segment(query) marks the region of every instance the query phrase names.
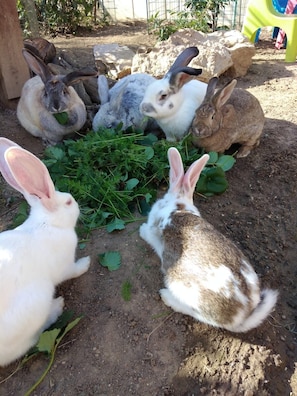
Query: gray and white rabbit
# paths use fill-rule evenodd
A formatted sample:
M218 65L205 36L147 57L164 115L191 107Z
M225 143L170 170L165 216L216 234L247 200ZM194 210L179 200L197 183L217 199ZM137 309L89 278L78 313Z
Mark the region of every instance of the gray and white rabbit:
M75 232L75 225L79 215L79 208L77 203L70 194L56 191L46 167L38 158L12 141L5 138L0 138L0 171L7 182L14 188L23 194L31 208L29 216L25 222L17 228L0 233L0 366L4 366L24 355L37 341L41 332L55 322L62 312L64 304L63 297L54 297L55 291L55 286L66 280L80 276L88 270L90 263L90 257L83 257L75 262L75 254L77 243L77 236Z
M54 75L46 64L34 53L27 49L23 49L23 55L29 67L36 75L28 80L23 86L20 99L17 108L17 116L20 123L28 132L37 137L41 137L45 143L53 145L61 141L65 135L78 131L82 128L86 121L87 115L85 104L71 85L82 79L96 76L98 72L92 71L74 71L65 75ZM55 116L60 113L67 113L65 122L58 122Z
M168 153L170 168L170 186L168 192L154 204L149 214L148 221L140 227L140 236L153 248L160 258L162 263L161 268L165 276L165 287L160 292L163 302L177 312L189 315L202 322L234 332L245 332L258 326L269 314L276 303L278 292L267 288L261 290L258 277L248 260L235 245L200 216L198 209L193 205L193 194L200 174L210 157L206 154L192 164L185 174L180 154L176 148L169 148Z
M164 132L168 141L174 141L182 139L188 132L197 108L202 102L206 93L207 85L206 83L193 79L193 77L200 75L203 69L195 69L190 67L186 67L193 58L197 56L199 52L197 47L189 47L182 51L163 79L157 80L148 86L146 90L140 106L141 113L153 118Z
M215 151L221 153L229 149L231 145L237 143L241 145L236 156L239 157L244 157L248 155L250 151L259 145L265 122L265 116L259 101L256 97L249 92L243 89L235 88L237 80L233 80L220 89L216 90L218 78L214 77L209 81L206 95L202 103L197 109L190 129L192 133L194 145L204 148L207 151Z
M98 77L98 92L101 104L100 107L93 120L93 131L98 131L99 127L111 128L115 128L118 124L122 123L122 129L126 129L131 126L145 130L150 120L140 111L139 106L143 98L145 90L151 83L155 81L155 78L145 73L136 73L127 76L118 81L111 89L109 89L108 80L103 74Z

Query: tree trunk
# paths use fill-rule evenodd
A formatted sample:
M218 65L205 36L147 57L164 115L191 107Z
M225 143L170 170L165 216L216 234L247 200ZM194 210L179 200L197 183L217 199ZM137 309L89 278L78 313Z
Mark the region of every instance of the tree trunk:
M35 4L34 0L21 0L24 6L26 14L28 21L29 27L31 34L31 38L35 38L39 37L39 26L36 11Z

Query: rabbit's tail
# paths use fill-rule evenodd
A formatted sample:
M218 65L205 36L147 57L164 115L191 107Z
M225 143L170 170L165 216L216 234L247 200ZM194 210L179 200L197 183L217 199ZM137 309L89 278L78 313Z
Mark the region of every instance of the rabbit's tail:
M269 289L264 289L261 293L261 299L258 305L252 312L249 317L246 318L245 321L235 328L232 329L232 331L237 332L245 332L256 327L260 325L273 309L276 303L278 295L278 291Z

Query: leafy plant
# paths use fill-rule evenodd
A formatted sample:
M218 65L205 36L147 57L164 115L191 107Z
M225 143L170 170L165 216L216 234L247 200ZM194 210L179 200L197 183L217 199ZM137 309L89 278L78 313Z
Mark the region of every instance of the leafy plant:
M176 12L174 11L168 11L170 18L160 18L160 13L158 12L152 16L148 20L148 31L153 34L157 36L160 41L166 40L175 32L181 29L190 28L204 32L209 32L209 27L207 23L207 14L205 10L197 12L184 10Z
M201 156L203 152L192 146L190 136L181 141L174 144L165 140L159 140L153 135L144 136L143 131L130 129L126 131L102 128L96 133L90 133L78 140L67 140L62 144L46 149L44 161L58 190L70 192L79 203L81 210L80 223L87 232L99 227L108 225L108 232L125 228L125 222L135 221L135 208L143 215L147 215L150 209L151 203L155 200L158 187L163 183L167 183L169 170L167 151L170 146L176 146L180 152L186 167ZM222 193L229 187L224 173L233 166L235 159L231 156L221 156L216 153L210 153L210 160L202 174L202 181L198 184L197 191L209 196Z
M130 301L131 299L131 293L132 285L130 281L125 281L122 285L121 291L121 295L125 302L126 301Z
M184 5L188 9L194 14L204 13L205 21L210 25L213 32L218 29L218 18L222 9L224 9L226 5L230 4L230 1L236 1L234 0L187 0Z
M80 26L85 26L89 27L92 23L96 23L97 15L97 3L93 0L31 0L29 4L32 2L33 4L35 16L38 20L39 24L43 26L45 30L51 32L75 33ZM28 0L17 0L17 7L21 24L26 33L30 33L28 30L28 21L30 16L28 14ZM104 17L107 23L107 17L105 12Z
M111 252L108 252L101 254L98 255L99 263L103 266L108 268L110 272L111 271L113 271L118 270L121 264L121 256L119 252L115 252L109 251Z

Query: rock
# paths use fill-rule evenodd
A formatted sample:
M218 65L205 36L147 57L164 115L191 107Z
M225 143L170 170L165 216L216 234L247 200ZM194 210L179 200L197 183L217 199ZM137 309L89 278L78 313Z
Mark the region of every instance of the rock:
M102 63L106 66L106 70L109 77L117 79L131 73L132 60L135 54L133 51L126 46L121 46L117 44L104 44L100 45L95 45L93 49L95 60L96 66L98 63L98 68L102 70Z
M197 46L199 50L199 55L190 62L189 66L204 69L199 79L207 82L212 76L219 76L224 73L229 73L230 76L237 77L245 75L252 62L252 58L255 54L255 47L240 32L235 30L229 31L219 31L208 34L191 29L183 29L170 36L168 40L156 44L154 48L146 52L141 52L136 54L133 59L132 68L132 73L139 72L148 73L156 77L163 77L179 54L188 46Z

